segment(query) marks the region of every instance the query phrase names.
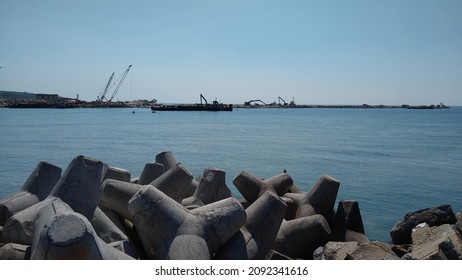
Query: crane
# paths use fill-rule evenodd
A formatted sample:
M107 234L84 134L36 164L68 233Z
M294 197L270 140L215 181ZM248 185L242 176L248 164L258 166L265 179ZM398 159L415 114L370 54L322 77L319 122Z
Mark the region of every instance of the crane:
M111 86L111 84L110 86L112 80L115 73L113 72L109 79L105 88L98 96L97 99L97 101L103 101L104 98L105 100L105 96L107 92Z
M278 101L280 106L281 104L281 100L283 102L282 105L288 105L288 103L283 99L279 96L278 97Z
M120 79L120 80L110 99L109 98L108 102L111 102L117 93L121 86L129 71L132 66L133 65L129 65L128 67Z

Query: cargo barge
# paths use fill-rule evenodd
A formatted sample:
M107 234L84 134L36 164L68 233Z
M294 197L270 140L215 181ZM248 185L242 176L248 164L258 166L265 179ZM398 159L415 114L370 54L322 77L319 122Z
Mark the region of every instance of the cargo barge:
M212 104L209 104L205 98L201 93L200 96L200 104L182 104L170 105L156 104L151 106L151 111L154 113L158 111L216 111L214 112L221 111L233 111L233 105L231 104L227 105L219 102L215 100ZM204 103L202 102L204 99Z

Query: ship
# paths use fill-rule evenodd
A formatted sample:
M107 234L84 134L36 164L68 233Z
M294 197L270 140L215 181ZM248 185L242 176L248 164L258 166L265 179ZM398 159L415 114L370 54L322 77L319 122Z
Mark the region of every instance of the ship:
M233 105L231 104L227 105L227 104L220 103L216 100L211 103L212 104L208 103L204 96L200 93L200 103L192 104L177 104L173 105L155 104L150 107L153 113L160 111L216 111L214 112L221 111L233 111Z

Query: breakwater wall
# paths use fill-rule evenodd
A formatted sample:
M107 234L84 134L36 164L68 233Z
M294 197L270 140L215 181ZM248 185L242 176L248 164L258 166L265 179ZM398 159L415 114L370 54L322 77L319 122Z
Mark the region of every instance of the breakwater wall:
M355 200L337 198L341 182L329 175L322 175L308 191L301 191L288 173L282 172L269 178L262 178L244 170L235 175L232 183L242 195L242 200L235 199L225 181L226 172L215 167L206 168L199 177L194 177L184 164L178 162L171 150L156 155L152 162L146 163L139 178L131 178L131 173L123 168L110 166L99 160L80 155L74 158L64 171L59 167L47 162L39 162L18 191L0 200L0 259L121 259L125 260L146 259L235 259L280 259L353 260L462 259L462 212L455 214L450 205L442 205L406 213L390 231L392 244L369 240L361 218L360 204Z

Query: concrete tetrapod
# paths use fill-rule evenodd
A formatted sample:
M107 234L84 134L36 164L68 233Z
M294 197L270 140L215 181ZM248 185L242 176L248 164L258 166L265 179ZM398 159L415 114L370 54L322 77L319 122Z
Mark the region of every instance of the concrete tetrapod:
M132 216L128 210L128 203L131 198L141 189L141 185L132 183L119 181L118 180L106 179L101 186L101 192L99 200L99 205L104 208L111 210L115 212L119 215L128 220L132 220Z
M165 169L165 171L168 171L169 170L178 164L178 163L174 155L171 151L164 151L156 155L155 162L163 165Z
M97 206L94 216L90 221L94 229L97 234L104 242L109 243L120 241L126 241L129 239L125 233L107 217L107 215Z
M338 203L337 211L335 217L334 225L332 227L332 232L331 241L355 241L360 243L364 241L368 241L367 237L365 237L365 233L361 215L358 202L349 200L343 200Z
M63 260L67 259L80 260L100 260L105 259L109 260L120 259L128 260L133 258L108 245L97 236L93 228L87 218L80 214L75 212L65 203L58 199L55 199L40 209L34 223L34 233L32 245L31 259L40 260L50 259L53 260Z
M293 181L291 177L286 173L282 173L266 179L262 179L251 174L245 171L240 171L233 180L233 183L245 199L249 202L254 202L258 197L262 195L267 191L271 191L279 196L283 196L293 185Z
M237 259L244 260L248 259L253 260L264 259L272 247L285 214L287 206L281 198L272 192L266 192L246 209L247 219L245 226L240 229L233 237L220 248L216 255L216 259Z
M226 198L231 197L231 190L227 187L225 179L225 171L211 167L209 168L205 169L201 178L198 186L193 196L182 200L181 204L189 209L193 209Z
M130 182L131 178L131 175L129 171L121 168L113 167L106 165L105 165L103 169L103 176L102 181L106 180L107 179L113 179L126 182Z
M162 175L165 171L163 164L157 163L147 163L143 169L143 170L139 178L137 183L141 185L145 185L150 183Z
M333 221L334 209L335 204L340 184L338 180L328 175L323 175L311 188L306 194L292 193L288 193L283 196L293 199L297 206L296 218L305 217L315 214L322 214L331 226Z
M163 192L176 201L180 203L183 199L189 197L193 195L196 189L193 184L193 176L185 167L178 163L152 182L150 184Z
M319 246L323 246L328 240L331 234L331 230L326 220L322 215L317 214L307 217L303 217L288 221L283 221L276 238L273 247L274 250L287 256L294 259L300 258L305 259L313 259L313 253Z
M165 259L210 259L215 252L244 225L246 218L245 211L239 202L233 198L226 199L189 211L171 198L152 186L146 184L129 202L129 210L133 216L135 228L136 227L148 258Z
M0 201L0 226L4 225L7 219L16 213L29 207L30 206L43 200L48 196L61 176L61 168L45 162L39 162L22 187L19 192L13 194L1 200Z
M97 205L102 174L103 166L103 162L82 156L78 156L71 161L64 173L56 184L54 188L46 199L27 208L17 213L8 219L5 224L3 229L2 236L4 243L17 243L26 245L31 244L33 222L38 211L51 200L59 198L70 206L75 211L82 214L90 220L93 216Z

